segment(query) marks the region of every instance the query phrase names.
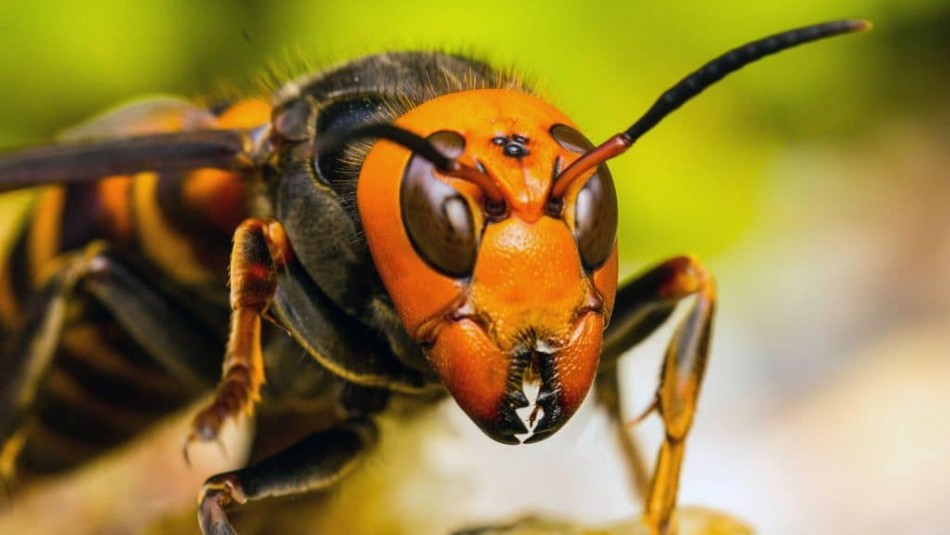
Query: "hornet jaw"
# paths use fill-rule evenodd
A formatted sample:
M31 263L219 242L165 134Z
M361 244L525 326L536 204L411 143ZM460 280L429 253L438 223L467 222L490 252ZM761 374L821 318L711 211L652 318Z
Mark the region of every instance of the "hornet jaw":
M600 307L587 303L576 311L567 340L556 341L533 328L526 328L516 345L508 349L501 348L492 335L488 318L473 312L468 305L458 306L440 315L440 320L430 323L425 345L426 355L459 405L488 436L501 443L513 445L539 442L552 435L562 427L574 413L589 390L598 365L603 328L605 320L603 302L597 299ZM460 331L466 332L463 345L452 341ZM492 377L487 380L480 370L493 370ZM465 365L443 364L450 359Z
M511 434L506 436L492 435L497 440L512 444L537 442L553 434L566 420L558 400L560 393L559 378L554 364L558 350L541 340L517 349L511 365L507 393L500 411L500 418L505 424L501 427Z
M535 331L529 329L525 336L525 341L514 349L509 374L507 393L500 409L501 419L505 425L501 428L511 433L506 436L491 435L498 441L510 444L527 444L539 442L552 435L562 427L573 414L573 410L566 411L560 399L562 394L557 363L559 354L564 348L538 335ZM604 315L604 301L593 292L588 297L588 302L575 313L572 341L583 331L581 324L587 314Z

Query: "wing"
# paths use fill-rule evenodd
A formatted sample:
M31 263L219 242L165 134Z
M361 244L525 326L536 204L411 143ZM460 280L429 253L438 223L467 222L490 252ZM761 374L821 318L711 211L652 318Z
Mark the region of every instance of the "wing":
M243 129L215 129L215 117L202 108L175 99L163 98L134 103L107 113L65 133L60 143L15 151L0 155L0 192L58 183L71 183L95 180L109 176L147 171L162 172L199 168L240 169L254 166L260 145L266 141L269 124Z

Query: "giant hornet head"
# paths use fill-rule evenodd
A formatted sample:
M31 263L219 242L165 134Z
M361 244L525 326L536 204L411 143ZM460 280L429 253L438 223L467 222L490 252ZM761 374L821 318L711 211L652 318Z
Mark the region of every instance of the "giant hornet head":
M593 147L566 116L533 96L511 90L483 89L444 95L413 109L395 123L400 127L425 137L434 147L470 172L464 173L441 172L430 160L387 141L378 142L366 157L358 183L357 199L368 243L383 281L409 334L424 347L430 363L459 404L484 431L500 442L518 442L514 435L529 432L515 410L530 406L523 387L530 385L540 387L528 418L534 432L529 440L539 440L557 430L578 407L591 386L598 364L603 330L611 312L617 280L617 199L609 171L601 164L554 189L557 177L582 154Z
M724 76L761 57L820 38L867 28L865 21L838 21L787 32L739 47L711 61L672 87L631 127L595 148L563 113L532 96L504 89L481 89L443 95L415 107L390 125L370 124L318 142L325 147L359 138L380 138L365 157L358 181L357 202L368 245L384 284L408 334L423 347L428 360L454 398L482 430L497 441L512 444L542 440L559 429L578 408L591 387L598 368L604 330L611 316L617 284L617 200L612 178L603 162L620 154L668 114Z

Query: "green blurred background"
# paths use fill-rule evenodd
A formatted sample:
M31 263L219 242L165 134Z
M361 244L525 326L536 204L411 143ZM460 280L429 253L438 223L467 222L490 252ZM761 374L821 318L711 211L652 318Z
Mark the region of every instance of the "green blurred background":
M891 526L929 526L948 495L950 437L932 424L933 409L949 401L945 382L950 311L950 159L950 86L950 4L945 0L801 0L786 3L613 1L460 3L362 0L358 2L91 1L83 2L2 2L0 16L0 148L51 140L57 131L124 100L154 93L204 97L256 88L257 75L270 66L309 64L320 67L379 50L436 47L471 53L524 71L544 95L575 120L595 142L627 127L674 81L724 50L769 33L833 18L862 17L875 22L874 31L813 44L766 60L727 79L668 118L612 167L620 195L622 256L625 272L683 251L706 257L721 280L722 312L712 368L684 482L684 499L724 508L749 519L766 533L884 533ZM9 226L22 202L0 199L0 224ZM648 399L656 355L638 375ZM861 416L870 419L867 427L853 428Z

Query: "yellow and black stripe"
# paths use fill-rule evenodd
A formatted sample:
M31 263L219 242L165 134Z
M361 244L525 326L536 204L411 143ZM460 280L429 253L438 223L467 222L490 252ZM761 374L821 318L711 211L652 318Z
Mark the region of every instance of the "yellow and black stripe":
M251 177L241 173L199 168L179 173L145 173L107 177L98 181L46 187L35 198L25 224L0 263L0 334L4 336L3 358L15 360L25 356L9 354L13 339L24 332L29 312L68 259L98 241L142 268L159 292L171 287L209 302L194 308L226 307L228 258L233 231L249 214ZM20 476L56 473L75 466L127 440L165 414L193 399L197 391L184 385L157 362L134 336L124 330L113 313L79 285L69 299L68 311L52 361L25 420L12 436L0 437L6 444L0 451L0 464L13 465L10 458L18 453L16 469ZM139 103L114 111L76 130L92 136L105 130L110 136L168 132L191 127L244 128L268 122L271 108L261 100L242 101L214 113L176 101L160 100L153 104Z

